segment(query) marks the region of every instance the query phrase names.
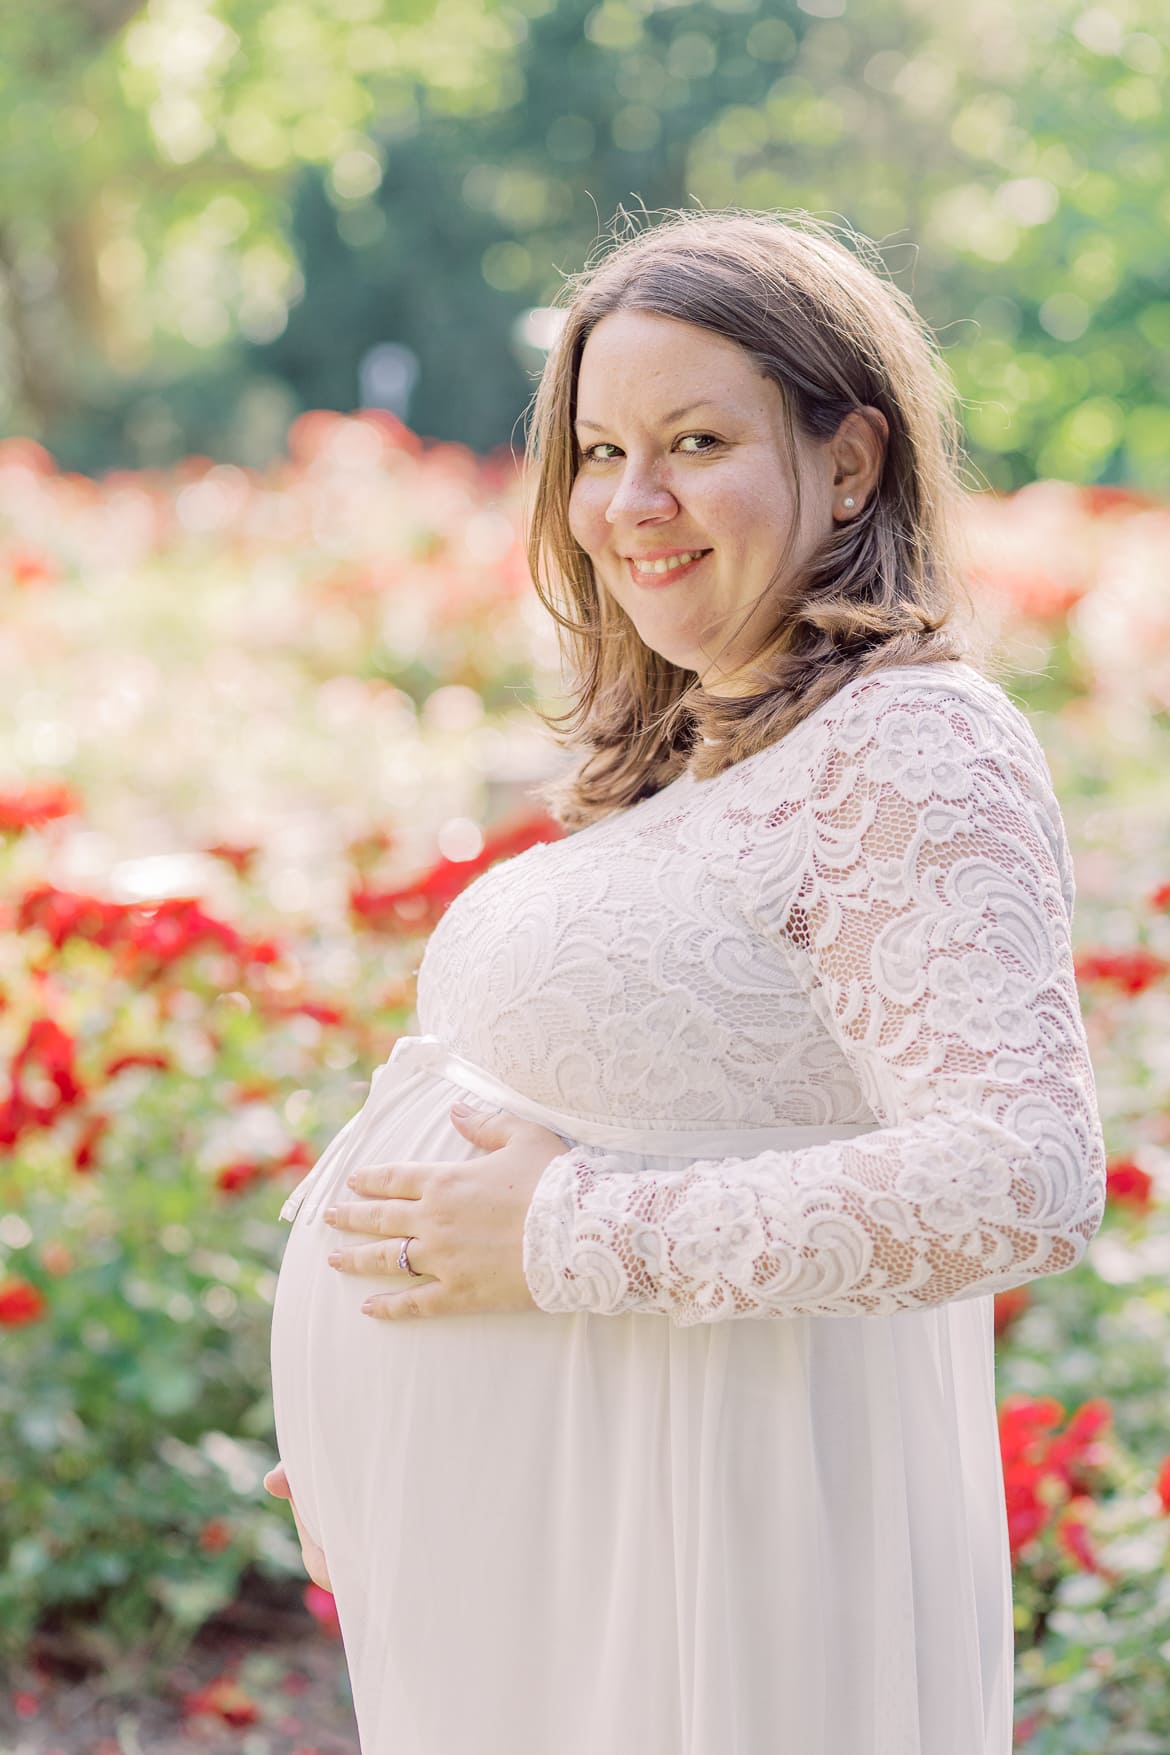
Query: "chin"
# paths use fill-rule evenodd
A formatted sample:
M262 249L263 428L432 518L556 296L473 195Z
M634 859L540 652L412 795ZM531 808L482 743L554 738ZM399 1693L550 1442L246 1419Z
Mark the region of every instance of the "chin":
M697 673L698 661L693 653L668 649L650 639L637 630L644 645L667 662L684 672Z

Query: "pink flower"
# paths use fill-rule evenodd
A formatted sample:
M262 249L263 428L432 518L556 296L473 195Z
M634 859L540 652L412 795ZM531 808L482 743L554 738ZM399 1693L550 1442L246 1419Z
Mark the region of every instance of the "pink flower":
M314 1583L310 1583L305 1589L303 1598L305 1605L322 1630L334 1636L340 1636L340 1624L334 1597L331 1593Z

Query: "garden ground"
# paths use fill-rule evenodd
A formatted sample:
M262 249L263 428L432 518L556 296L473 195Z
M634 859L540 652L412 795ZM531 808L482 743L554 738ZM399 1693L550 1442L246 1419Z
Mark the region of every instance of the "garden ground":
M208 1622L189 1651L173 1665L164 1681L149 1688L113 1684L109 1675L77 1673L80 1667L47 1640L37 1645L24 1669L8 1676L0 1702L0 1755L194 1755L194 1751L231 1751L233 1755L358 1755L357 1733L340 1641L320 1629L310 1618L295 1593L249 1577L238 1601Z

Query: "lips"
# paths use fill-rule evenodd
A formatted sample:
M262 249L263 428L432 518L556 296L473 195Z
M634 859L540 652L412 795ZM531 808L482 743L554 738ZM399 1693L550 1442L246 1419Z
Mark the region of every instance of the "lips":
M700 551L673 551L677 553L694 553L698 557L683 564L649 572L642 572L633 557L626 557L626 564L632 581L638 586L651 589L670 584L689 576L708 558L712 550ZM664 555L638 557L644 562L669 558L669 551Z

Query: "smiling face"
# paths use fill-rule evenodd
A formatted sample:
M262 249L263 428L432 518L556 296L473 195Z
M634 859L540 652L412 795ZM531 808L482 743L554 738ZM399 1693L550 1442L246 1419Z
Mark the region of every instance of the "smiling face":
M774 583L795 523L796 499L780 390L737 344L689 323L645 311L619 310L600 319L585 342L578 375L576 433L581 456L569 501L569 530L591 560L597 585L623 607L643 643L679 667L694 671L712 693L738 693L734 675L758 642L762 621L746 612ZM833 523L834 465L827 446L807 439L797 430L797 464L801 478L801 521L780 586L829 532Z

